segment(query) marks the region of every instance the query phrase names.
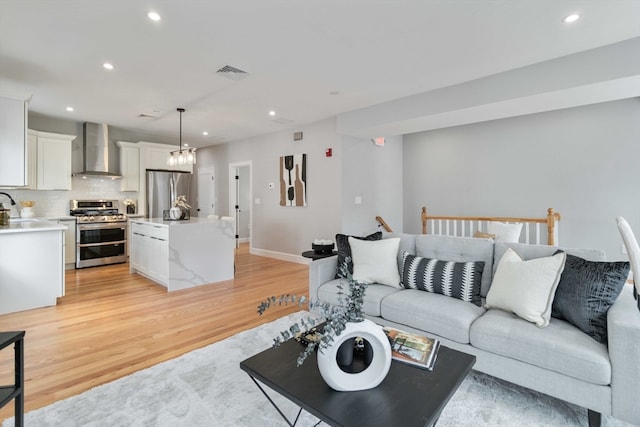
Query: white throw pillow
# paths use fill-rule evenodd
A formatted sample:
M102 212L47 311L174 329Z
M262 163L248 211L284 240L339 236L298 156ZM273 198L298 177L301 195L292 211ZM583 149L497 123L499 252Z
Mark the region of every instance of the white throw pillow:
M387 285L395 287L400 287L400 278L398 270L397 259L400 238L391 238L374 241L366 241L350 237L348 239L351 250L353 265L353 279L361 283L375 283Z
M511 312L524 319L534 323L539 327L546 327L549 323L553 300L558 283L565 264L566 252L560 252L550 257L539 258L523 261L513 249L508 248L499 263L486 299L485 308L496 308Z
M522 223L515 223L489 222L488 224L487 233L495 235L495 242L503 242L518 243L519 241L522 228Z

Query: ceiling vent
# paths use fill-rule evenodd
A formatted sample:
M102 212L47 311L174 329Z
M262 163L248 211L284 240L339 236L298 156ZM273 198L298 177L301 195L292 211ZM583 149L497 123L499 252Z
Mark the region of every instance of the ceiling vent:
M149 114L141 113L137 115L138 118L151 119L156 119L159 117L157 116L151 115Z
M229 65L226 65L216 71L216 74L229 79L236 81L242 80L247 76L247 72L234 67Z

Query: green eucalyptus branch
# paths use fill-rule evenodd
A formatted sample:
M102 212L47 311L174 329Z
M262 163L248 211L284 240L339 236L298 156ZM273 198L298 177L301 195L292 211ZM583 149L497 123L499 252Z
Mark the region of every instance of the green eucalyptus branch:
M348 270L347 264L351 258L347 258L340 268L341 273L348 285L348 289L344 289L344 280L338 284L338 304L336 305L326 302L308 300L304 295L299 297L294 294L284 294L279 297L272 296L258 305L258 314L262 315L265 311L274 306L286 306L296 304L301 307L307 302L310 312L317 314L321 318L309 316L304 317L292 325L287 330L281 331L279 336L274 338L273 346L277 347L284 342L324 322L322 329L317 332L320 336L320 342L310 342L297 358L297 366L302 365L308 356L318 347L320 351L329 347L332 343L344 330L348 322L361 322L364 318L362 311L363 298L368 284L356 282Z

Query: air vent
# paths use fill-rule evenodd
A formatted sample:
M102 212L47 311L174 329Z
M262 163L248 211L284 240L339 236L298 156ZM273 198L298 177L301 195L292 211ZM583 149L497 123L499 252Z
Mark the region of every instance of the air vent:
M137 115L138 118L153 119L155 119L159 117L157 116L151 115L149 114L142 113Z
M247 72L234 67L229 65L225 65L225 66L217 70L215 73L226 78L237 81L241 80L247 76Z
M294 121L289 119L283 118L277 118L279 119L275 119L271 120L272 122L283 125L287 125L293 123Z

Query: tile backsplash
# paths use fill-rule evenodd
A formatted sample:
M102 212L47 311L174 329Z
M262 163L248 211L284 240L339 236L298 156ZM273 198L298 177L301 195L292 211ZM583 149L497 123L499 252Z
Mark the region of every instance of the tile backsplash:
M34 210L36 217L45 217L68 216L70 207L70 200L77 199L87 199L91 200L106 199L121 201L120 212L125 212L125 208L122 202L126 197L138 201L138 192L124 192L120 191L120 181L116 180L99 178L88 178L74 177L72 180L72 190L68 191L53 191L10 189L5 191L11 195L18 205L16 206L19 212L21 201L30 200L35 202ZM8 201L5 197L0 195L0 202L5 203L5 207L9 205ZM12 215L16 215L19 213L13 210Z

